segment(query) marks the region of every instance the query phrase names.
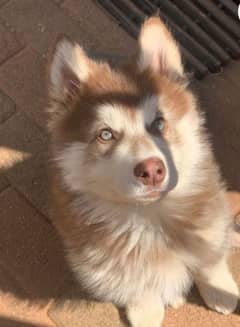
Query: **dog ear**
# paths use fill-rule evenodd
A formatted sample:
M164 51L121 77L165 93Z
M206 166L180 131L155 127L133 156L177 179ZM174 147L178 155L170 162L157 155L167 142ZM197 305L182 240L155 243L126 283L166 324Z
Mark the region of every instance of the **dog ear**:
M83 49L77 44L72 42L66 38L61 38L63 39L59 40L56 46L51 65L50 70L50 97L56 100L60 101L64 101L68 98L74 97L77 92L79 92L82 83L87 80L90 72L91 60L87 56Z
M183 75L183 68L180 51L178 46L175 40L170 32L164 24L159 17L154 16L146 20L141 29L139 37L139 48L140 46L139 63L140 69L143 70L149 68L158 73L172 71L178 74Z

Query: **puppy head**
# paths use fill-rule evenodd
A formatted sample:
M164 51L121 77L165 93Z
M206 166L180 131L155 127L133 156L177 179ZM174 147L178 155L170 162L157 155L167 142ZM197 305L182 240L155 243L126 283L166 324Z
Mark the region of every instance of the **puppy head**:
M90 58L80 46L65 39L58 43L52 63L50 74L50 108L49 130L52 135L56 162L61 172L62 179L67 189L74 192L93 193L98 196L109 200L139 203L148 203L160 199L162 195L172 191L186 190L194 179L196 167L202 156L200 140L200 120L196 110L194 98L182 81L184 76L180 52L173 37L158 17L147 19L142 28L139 38L139 51L137 61L115 70L104 62L97 62Z

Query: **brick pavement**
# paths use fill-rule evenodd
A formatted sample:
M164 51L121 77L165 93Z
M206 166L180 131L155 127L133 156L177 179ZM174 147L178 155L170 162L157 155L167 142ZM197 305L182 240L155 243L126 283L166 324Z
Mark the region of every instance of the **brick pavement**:
M25 327L49 326L62 327L125 326L125 320L113 305L95 303L87 300L79 289L64 259L62 245L48 218L47 201L47 175L45 167L48 156L46 128L46 117L44 113L46 102L46 65L48 54L59 34L64 34L80 42L90 50L115 54L121 53L127 55L133 53L135 42L108 16L91 0L0 0L0 178L0 327ZM213 75L195 85L202 97L203 104L212 110L206 111L217 156L230 188L240 189L240 174L235 174L239 166L240 153L239 144L239 98L234 97L234 92L239 86L239 79L235 73L240 70L240 62L230 65L219 79ZM216 314L205 308L197 295L193 295L188 304L178 310L168 310L164 326L217 326L236 327L240 325L240 317L239 312L227 317ZM234 273L240 282L240 269L238 264L240 252L236 250L231 260Z

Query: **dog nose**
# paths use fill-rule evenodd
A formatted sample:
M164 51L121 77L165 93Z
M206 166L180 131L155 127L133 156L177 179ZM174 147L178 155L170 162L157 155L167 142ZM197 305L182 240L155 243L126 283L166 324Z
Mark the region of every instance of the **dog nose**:
M134 173L135 177L145 185L154 186L161 184L161 183L164 179L165 175L165 167L163 161L158 158L153 157L144 160L136 165L134 169Z

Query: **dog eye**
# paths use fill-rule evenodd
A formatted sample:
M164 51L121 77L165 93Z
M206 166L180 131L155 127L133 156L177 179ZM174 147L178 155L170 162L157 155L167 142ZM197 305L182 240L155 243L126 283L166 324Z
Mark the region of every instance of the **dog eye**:
M99 135L100 140L107 142L105 141L111 141L113 138L113 134L110 130L106 129L105 129L101 131Z
M159 132L163 132L166 123L163 117L158 117L152 124L152 126L153 130Z

